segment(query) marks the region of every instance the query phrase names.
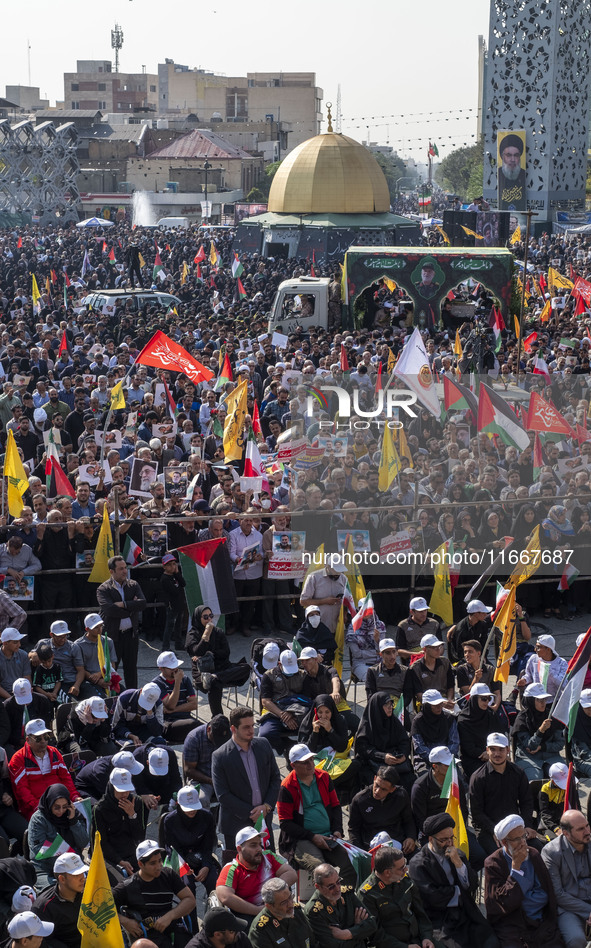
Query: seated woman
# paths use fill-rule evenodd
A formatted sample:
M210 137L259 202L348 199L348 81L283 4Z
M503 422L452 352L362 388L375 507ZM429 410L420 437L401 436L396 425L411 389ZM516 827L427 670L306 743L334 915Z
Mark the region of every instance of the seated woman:
M300 651L307 647L311 647L324 656L324 664L332 665L337 645L335 638L331 631L321 620L319 606L310 604L305 611L305 619L295 636L295 641L300 647Z
M187 876L188 883L194 892L194 882L200 882L204 887L208 895L214 890L221 867L213 855L213 851L217 844L214 819L211 813L203 808L199 798L199 791L194 786L186 786L179 790L175 807L164 815L159 825L159 843L170 853L173 848L189 866L194 876Z
M230 649L226 634L223 630L214 625L212 608L202 604L193 611L192 624L187 634L185 647L192 659L193 667L193 678L195 687L207 694L212 717L222 713L222 696L224 687L242 685L248 680L250 669L245 660L233 665L229 660ZM209 652L209 659L203 659ZM207 672L204 667L211 668Z
M330 749L338 754L345 754L349 745L348 727L343 715L339 712L332 697L327 694L320 694L315 698L311 707L301 722L298 734L298 742L303 743L317 756L325 749ZM337 790L342 790L345 786L349 789L356 785L360 766L359 761L351 759L348 753L345 758L336 758L328 765L321 768L327 770Z
M368 699L355 739L355 755L360 761L363 768L362 778L369 784L381 765L388 765L396 767L402 785L409 793L415 778L410 759L410 739L404 727L394 713L392 699L387 692L377 692Z
M59 837L80 856L89 844L89 837L84 816L73 805L69 791L64 785L58 783L52 785L45 790L40 799L37 810L32 814L28 827L28 842L30 857L34 862L37 873L37 889L56 881L52 875L53 867L56 856L43 857L41 851L47 843L53 844Z
M526 686L522 700L524 708L518 715L511 729L511 737L515 744L515 763L524 770L529 781L548 777L549 768L552 764L561 762L560 752L564 749L564 725L559 721L548 717L549 708L547 703L552 701L552 697L540 682L534 682Z
M113 741L111 721L104 700L100 697L94 696L78 702L73 706L68 719L68 725L73 737L70 746L70 752L78 752L87 749L91 750L99 757L116 753L120 747Z
M353 620L349 623L345 635L345 642L349 647L351 655L351 671L361 682L365 682L368 668L378 663L380 659L379 648L379 641L387 637L386 625L375 614L372 616L363 618L360 626L355 630L353 626ZM360 611L365 603L365 599L360 599L357 606Z
M460 758L465 777L468 782L472 775L488 759L487 748L487 735L500 730L500 719L490 706L494 698L486 683L477 683L471 686L468 698L463 705L457 720L457 724L460 746Z
M419 775L430 770L429 753L434 747L446 746L454 756L458 754L459 748L458 728L455 718L443 709L445 699L437 689L427 689L422 696L422 709L413 720L411 728L411 735L413 747L413 761L415 773Z
M570 748L575 770L582 777L591 777L591 688L585 688L581 692L578 710Z
M131 875L137 869L136 850L138 843L145 839L149 813L148 809L140 797L135 792L130 771L121 768L114 768L110 775L106 791L94 808L92 820L92 839L96 830L100 832L102 849L105 860L112 866L121 866Z
M568 766L564 763L555 763L549 769L549 779L542 787L539 793L539 810L542 826L540 832L552 839L561 833L560 822L565 808L564 804L568 777ZM569 808L574 806L569 798Z

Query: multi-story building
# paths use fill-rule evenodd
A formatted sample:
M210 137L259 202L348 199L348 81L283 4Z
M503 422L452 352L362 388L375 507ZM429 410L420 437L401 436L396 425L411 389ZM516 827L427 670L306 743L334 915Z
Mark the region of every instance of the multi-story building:
M66 109L79 110L97 109L103 112L115 113L132 112L149 109L156 112L158 105L158 76L147 72L133 73L113 72L111 61L77 61L77 72L64 74L64 105Z

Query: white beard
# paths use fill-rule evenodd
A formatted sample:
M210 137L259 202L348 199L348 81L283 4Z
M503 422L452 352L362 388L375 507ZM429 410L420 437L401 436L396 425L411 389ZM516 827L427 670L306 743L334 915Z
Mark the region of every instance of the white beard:
M502 166L502 171L505 178L509 181L515 181L518 179L521 172L521 167L510 168L503 163Z

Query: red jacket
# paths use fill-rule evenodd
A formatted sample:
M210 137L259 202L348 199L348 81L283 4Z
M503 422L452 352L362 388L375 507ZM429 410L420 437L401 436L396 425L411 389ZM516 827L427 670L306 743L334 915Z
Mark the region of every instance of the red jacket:
M279 851L286 859L291 859L296 846L299 840L311 840L314 834L304 827L303 803L300 785L294 769L284 779L281 784L277 804L277 812L280 828ZM342 812L337 795L329 775L320 769L315 768L315 777L321 799L327 811L329 819L331 833L343 831L342 818Z
M57 783L63 784L68 790L73 801L81 798L64 763L62 756L56 748L51 746L47 746L50 762L50 770L46 773L41 772L37 759L32 752L29 744L25 743L24 747L17 751L13 756L8 765L16 803L19 811L25 818L29 819L37 808L40 799L44 791L50 786Z

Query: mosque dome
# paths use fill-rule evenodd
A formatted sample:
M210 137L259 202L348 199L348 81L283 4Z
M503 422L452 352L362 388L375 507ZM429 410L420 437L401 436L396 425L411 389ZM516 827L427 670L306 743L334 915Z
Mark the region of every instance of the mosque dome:
M387 213L390 209L390 197L385 176L374 156L366 147L350 137L331 131L318 135L300 144L284 159L275 175L271 186L268 203L268 212L304 214L334 213L347 214Z

